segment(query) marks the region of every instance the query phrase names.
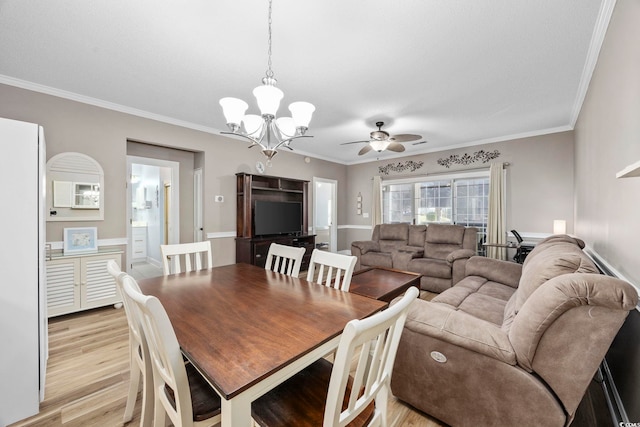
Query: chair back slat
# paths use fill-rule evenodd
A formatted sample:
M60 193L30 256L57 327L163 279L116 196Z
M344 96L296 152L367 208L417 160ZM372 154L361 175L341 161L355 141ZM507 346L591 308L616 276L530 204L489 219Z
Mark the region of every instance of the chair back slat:
M265 269L292 276L298 277L303 257L306 251L305 248L288 246L275 243L272 243L269 248L265 265Z
M171 274L177 274L183 272L197 271L205 268L202 260L203 254L206 258L206 268L212 268L212 254L210 241L204 241L201 242L166 245L161 245L161 250L163 266L163 273L165 276ZM184 270L181 268L184 264Z
M343 255L314 249L311 258L307 276L307 280L333 288L348 291L350 286L351 280L357 259L355 256Z

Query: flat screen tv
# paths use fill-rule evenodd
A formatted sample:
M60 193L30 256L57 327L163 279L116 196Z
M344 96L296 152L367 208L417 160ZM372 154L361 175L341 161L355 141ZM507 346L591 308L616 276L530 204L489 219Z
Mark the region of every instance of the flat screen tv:
M302 234L302 203L297 202L264 201L256 200L254 210L254 236Z

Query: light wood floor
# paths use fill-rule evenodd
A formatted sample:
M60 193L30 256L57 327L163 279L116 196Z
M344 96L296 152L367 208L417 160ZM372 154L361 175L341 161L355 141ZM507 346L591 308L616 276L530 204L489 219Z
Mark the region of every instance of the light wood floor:
M11 427L51 427L55 426L76 427L100 427L121 426L128 388L129 376L128 333L124 310L109 307L50 319L49 324L49 356L44 400L40 406L40 414L11 425ZM439 427L443 425L412 409L391 396L389 404L389 426ZM138 399L133 420L127 425L138 426L140 421L140 399Z

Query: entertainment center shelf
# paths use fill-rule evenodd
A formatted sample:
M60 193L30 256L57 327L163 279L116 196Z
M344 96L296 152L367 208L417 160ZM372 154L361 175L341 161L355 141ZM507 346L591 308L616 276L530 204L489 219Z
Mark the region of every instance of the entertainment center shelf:
M308 235L308 181L282 177L237 173L237 219L236 262L243 262L264 267L268 250L272 242L290 246L304 247L306 250L301 269L305 270L308 266L309 260L315 245L315 235ZM286 202L297 203L301 208L301 220L300 231L280 235L262 236L256 233L255 214L256 202Z

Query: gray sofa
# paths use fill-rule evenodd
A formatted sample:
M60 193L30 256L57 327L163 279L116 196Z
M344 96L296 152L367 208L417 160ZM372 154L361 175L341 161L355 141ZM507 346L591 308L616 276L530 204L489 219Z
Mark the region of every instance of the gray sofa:
M639 303L636 288L621 280L600 274L591 260L582 250L584 243L565 234L543 239L528 256L523 265L476 256L467 261L463 280L430 301L416 300L410 308L394 365L391 388L394 395L418 409L453 426L565 426L570 423L587 388L612 341L627 315Z
M464 265L469 258L477 253L477 229L458 225L434 224L428 226L422 225L394 224L379 224L374 227L371 241L354 241L351 245L351 252L357 259L355 271L369 267L382 267L414 272L422 275L421 282L421 289L438 293L450 288L453 284L462 279L464 272Z

